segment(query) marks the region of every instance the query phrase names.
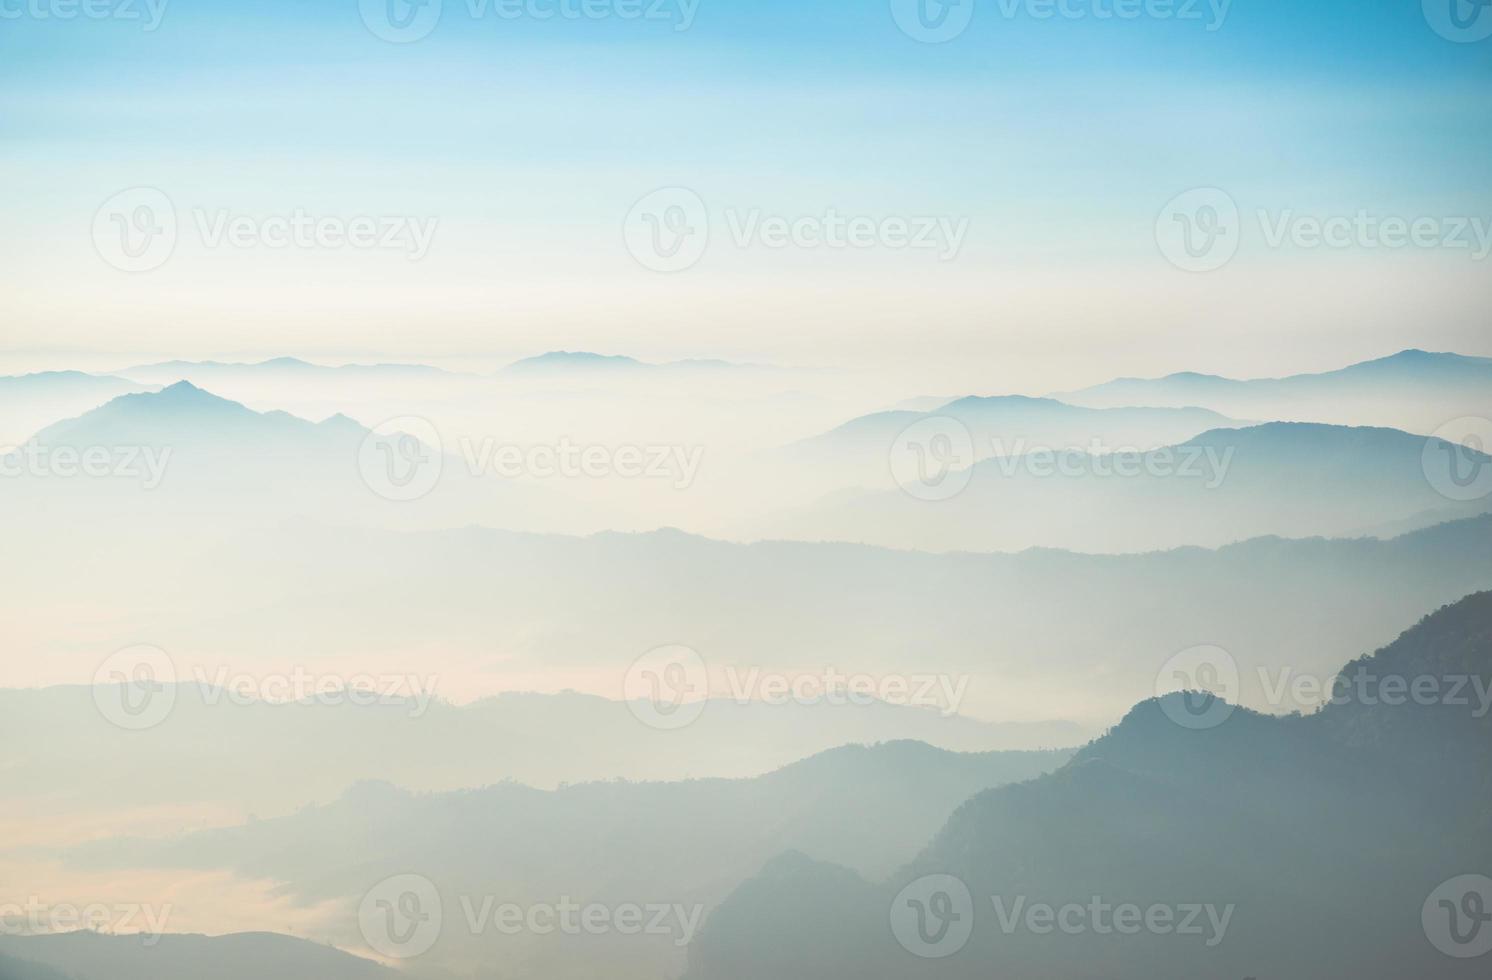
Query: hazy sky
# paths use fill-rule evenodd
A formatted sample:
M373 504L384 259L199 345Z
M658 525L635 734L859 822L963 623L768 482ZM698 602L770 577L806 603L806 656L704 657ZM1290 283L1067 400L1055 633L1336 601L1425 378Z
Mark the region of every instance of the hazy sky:
M1492 221L1492 40L1454 42L1434 30L1437 0L1295 2L1131 0L1140 17L1115 18L1116 0L1068 0L1048 19L1043 0L980 0L926 13L973 20L945 44L919 42L913 4L817 0L453 0L412 10L401 0L229 3L213 0L92 0L101 18L60 19L68 0L0 0L0 175L9 191L0 257L0 368L166 354L499 359L548 348L898 367L1022 391L1187 368L1249 375L1324 368L1413 346L1492 355L1486 312L1492 281L1474 233ZM708 246L690 269L660 274L629 253L625 228L640 197L669 186L693 191L709 216ZM1194 187L1220 187L1239 208L1237 256L1213 272L1185 271L1166 259L1155 233L1171 200ZM299 214L346 224L361 216L397 230L405 218L434 229L421 256L403 248L213 243L212 228ZM160 267L132 274L109 265L94 238L119 233L103 203L138 186L162 191L177 219L174 249ZM1471 247L1377 247L1354 231L1347 247L1269 244L1269 229L1298 216L1354 218L1428 219L1426 243L1457 234ZM873 219L876 239L865 247L765 243L760 220L827 216ZM935 248L899 248L886 219L932 228ZM405 44L386 41L390 10L427 35Z

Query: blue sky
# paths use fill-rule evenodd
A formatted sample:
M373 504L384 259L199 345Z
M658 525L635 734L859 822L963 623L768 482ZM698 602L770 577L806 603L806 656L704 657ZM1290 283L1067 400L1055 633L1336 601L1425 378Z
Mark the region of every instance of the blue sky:
M1195 19L1097 19L1094 2L1068 1L1086 17L1039 20L1025 2L976 0L970 26L947 44L920 44L897 28L889 2L700 0L692 23L472 17L466 0L446 0L437 26L414 44L382 42L366 28L356 1L238 3L174 0L150 33L136 20L39 18L26 11L67 0L0 0L0 172L13 192L10 222L23 231L0 252L16 281L0 311L14 326L9 349L239 351L282 347L451 354L574 345L675 354L747 353L822 362L858 339L869 357L985 357L1085 345L1099 356L1186 351L1222 367L1277 352L1281 333L1299 341L1312 365L1411 344L1492 353L1483 320L1489 264L1439 250L1267 250L1246 233L1236 260L1200 282L1158 259L1153 224L1167 200L1193 187L1223 187L1244 210L1492 217L1487 165L1492 144L1492 40L1457 45L1432 31L1420 2L1232 3L1215 31L1216 8L1199 2ZM125 277L94 256L88 226L101 201L134 186L160 187L185 212L431 215L441 222L435 249L416 268L365 255L269 255L260 250L204 251L185 239L167 267ZM684 275L660 277L634 264L619 243L628 206L651 189L672 185L699 192L719 226L724 208L794 217L834 208L860 215L954 215L971 223L964 252L946 267L906 254L830 254L723 246L714 228L707 258ZM1197 303L1228 308L1211 326L1212 349L1195 340ZM1298 319L1261 299L1291 297Z

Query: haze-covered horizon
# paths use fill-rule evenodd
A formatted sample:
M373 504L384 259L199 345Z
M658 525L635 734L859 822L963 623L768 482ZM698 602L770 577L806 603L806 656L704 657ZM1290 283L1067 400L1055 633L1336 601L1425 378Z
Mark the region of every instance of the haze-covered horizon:
M0 723L0 980L1486 980L1492 960L1492 318L1492 0L293 0L0 0Z

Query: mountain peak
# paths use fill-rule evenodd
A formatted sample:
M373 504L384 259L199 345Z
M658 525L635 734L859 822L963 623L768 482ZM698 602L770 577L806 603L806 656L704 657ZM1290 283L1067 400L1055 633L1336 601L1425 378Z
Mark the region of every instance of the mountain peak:
M606 355L585 351L568 351L563 350L549 352L536 356L520 360L508 366L505 370L519 370L566 368L592 369L601 368L634 368L646 366L640 361L624 355Z

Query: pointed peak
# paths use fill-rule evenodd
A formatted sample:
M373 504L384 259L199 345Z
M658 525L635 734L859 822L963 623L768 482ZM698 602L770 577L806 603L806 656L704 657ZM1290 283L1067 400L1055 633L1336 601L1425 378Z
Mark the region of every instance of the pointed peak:
M367 428L353 418L341 413L336 413L316 424L322 429L335 432L352 432L360 434L367 432Z

